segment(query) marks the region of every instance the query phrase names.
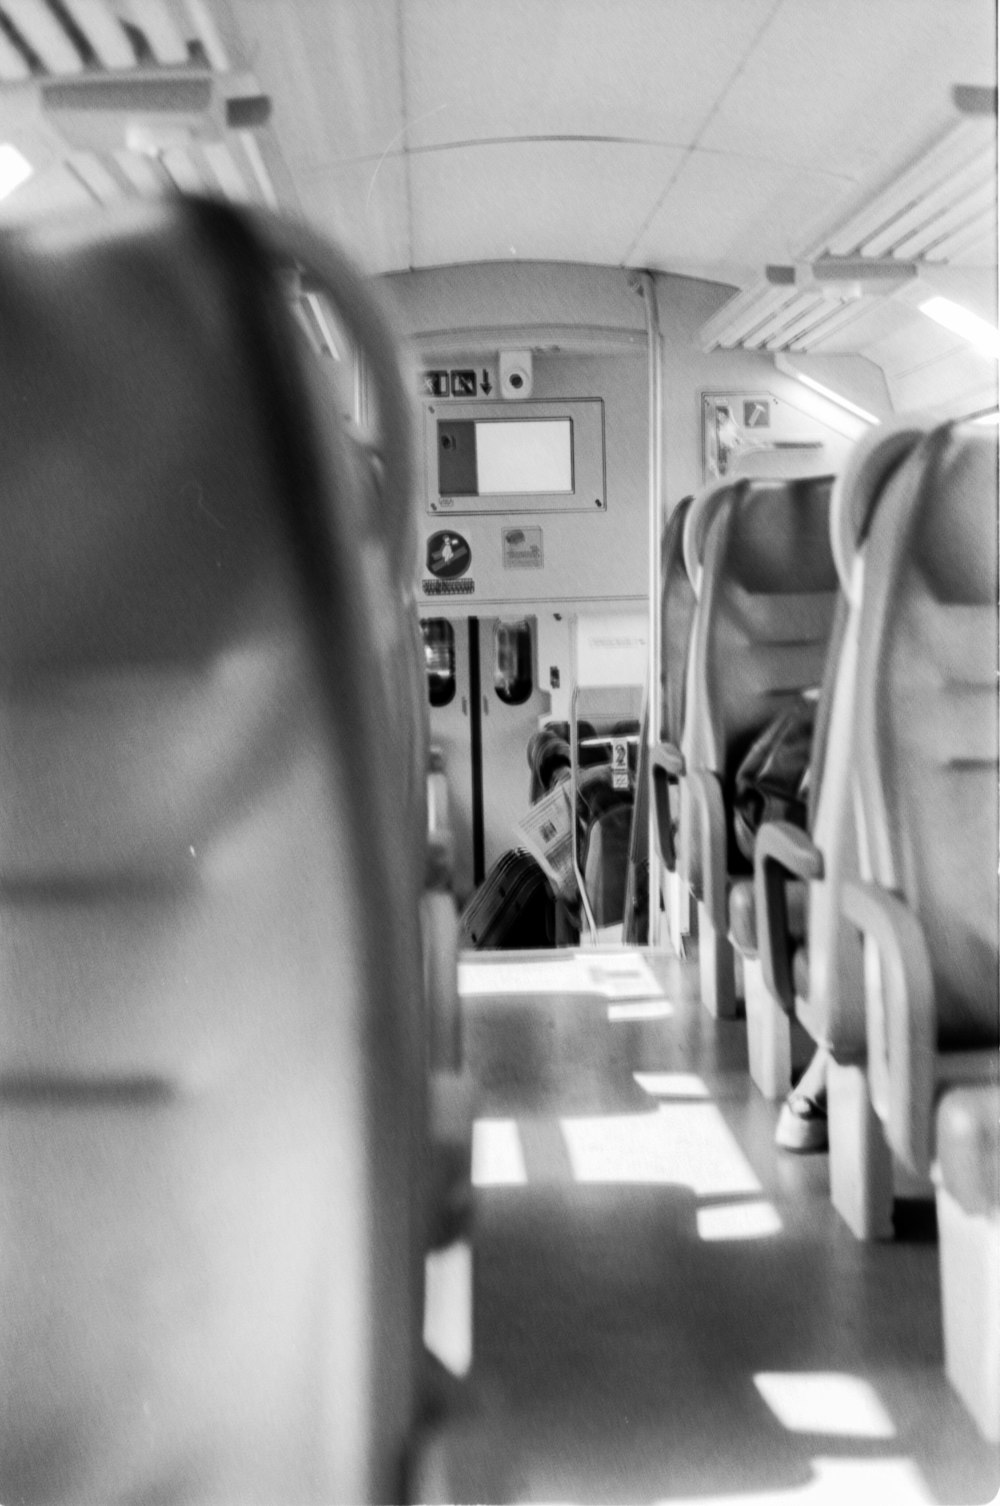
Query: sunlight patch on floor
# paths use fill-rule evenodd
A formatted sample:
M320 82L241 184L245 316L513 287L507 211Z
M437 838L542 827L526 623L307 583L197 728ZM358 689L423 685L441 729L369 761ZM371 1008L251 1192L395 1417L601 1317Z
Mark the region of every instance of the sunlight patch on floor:
M656 1000L639 1000L621 1003L608 1004L607 1017L609 1022L614 1023L669 1018L675 1013L674 1008L665 998Z
M597 992L585 977L573 956L556 956L526 959L496 961L473 955L460 958L458 966L458 986L461 997L547 995L562 993Z
M909 1458L853 1459L815 1457L810 1462L812 1477L808 1483L798 1487L720 1495L674 1496L654 1502L652 1506L852 1506L928 1506L938 1499L929 1490L915 1464Z
M441 1250L431 1251L425 1258L425 1291L423 1341L428 1350L457 1377L464 1377L471 1367L473 1354L472 1331L472 1252L468 1241L459 1240Z
M708 1242L770 1237L781 1232L783 1223L774 1205L765 1200L748 1201L704 1206L697 1209L697 1230L700 1238Z
M595 989L611 999L663 999L663 991L645 960L638 954L624 951L605 955L591 953L577 956L577 961Z
M838 1372L778 1372L756 1374L753 1379L759 1393L779 1422L791 1432L870 1439L887 1439L895 1436L895 1426L873 1387L857 1376Z
M517 1121L513 1119L476 1119L473 1126L472 1155L472 1184L481 1187L526 1185L528 1181L523 1150Z
M635 1081L640 1088L652 1097L671 1099L708 1100L709 1091L703 1079L695 1073L679 1072L657 1072L637 1071L632 1074Z
M664 1003L663 990L643 956L627 951L603 953L589 951L581 953L542 953L536 956L509 959L489 954L466 954L460 958L458 968L458 990L463 997L574 994L594 994L613 1001L632 1000L652 1000Z
M688 1187L699 1195L762 1193L760 1183L718 1109L710 1101L659 1105L655 1113L560 1119L560 1125L575 1180L582 1183L626 1183L671 1184Z
M812 1475L807 1483L796 1486L721 1494L669 1495L652 1502L650 1506L846 1506L914 1506L935 1506L939 1497L931 1492L914 1462L906 1457L851 1459L816 1456L808 1462ZM549 1501L535 1506L573 1506L567 1501Z

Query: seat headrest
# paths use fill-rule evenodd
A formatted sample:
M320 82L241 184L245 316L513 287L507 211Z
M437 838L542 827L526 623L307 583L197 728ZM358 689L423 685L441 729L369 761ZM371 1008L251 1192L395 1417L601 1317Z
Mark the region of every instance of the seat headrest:
M706 539L709 528L721 509L730 502L738 486L729 480L713 484L697 495L690 504L684 524L683 551L685 566L696 595L700 592L702 566Z
M780 479L746 478L715 485L696 498L689 511L684 530L684 561L696 593L701 594L703 560L709 532L721 512L731 509L738 518L749 548L741 578L745 589L765 594L790 590L788 567L797 547L806 547L801 532L808 518L809 531L815 532L816 507L827 508L833 477L826 475ZM832 589L832 583L820 586L807 568L800 590ZM763 548L762 530L769 531L775 548ZM814 565L819 558L811 547L807 551ZM823 511L824 538L828 522Z
M941 420L927 415L907 415L870 431L853 449L843 470L835 481L831 506L831 544L842 589L850 599L854 556L867 534L878 495L889 476Z

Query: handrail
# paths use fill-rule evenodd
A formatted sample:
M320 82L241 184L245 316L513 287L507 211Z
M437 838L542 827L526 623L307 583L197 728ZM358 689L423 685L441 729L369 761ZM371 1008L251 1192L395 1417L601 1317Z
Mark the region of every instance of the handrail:
M663 356L656 283L652 273L644 270L639 280L646 316L649 414L648 425L649 453L649 542L649 611L650 623L647 673L647 704L650 710L647 732L647 778L651 778L650 772L654 741L659 729L659 717L652 712L659 705L662 647L659 641L659 606L662 590L660 544L665 512L663 470L664 446ZM659 863L655 861L657 828L655 802L651 797L647 805L649 868L649 915L648 940L651 945L659 945L662 885Z

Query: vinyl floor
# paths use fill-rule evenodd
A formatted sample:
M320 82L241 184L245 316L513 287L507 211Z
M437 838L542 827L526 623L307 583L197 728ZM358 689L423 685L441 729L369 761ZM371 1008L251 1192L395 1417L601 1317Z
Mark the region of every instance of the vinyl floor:
M888 1244L859 1244L829 1205L827 1156L793 1156L774 1147L777 1106L764 1101L748 1080L744 1023L712 1020L698 1001L696 967L650 951L573 954L469 954L460 967L467 1055L479 1087L473 1163L476 1199L473 1383L486 1401L514 1500L567 1503L849 1503L964 1503L993 1501L1000 1485L999 1450L983 1442L943 1377L936 1237L931 1203L897 1204L897 1238Z

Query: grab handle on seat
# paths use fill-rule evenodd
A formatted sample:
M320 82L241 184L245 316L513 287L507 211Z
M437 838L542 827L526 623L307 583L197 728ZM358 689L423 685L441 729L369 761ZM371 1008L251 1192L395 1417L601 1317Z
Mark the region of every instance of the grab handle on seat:
M651 755L656 826L662 860L669 871L676 871L677 856L670 802L670 787L678 784L685 771L684 756L675 743L661 742L653 747Z
M869 1075L873 1104L886 1125L890 1145L915 1173L926 1175L930 1168L935 1068L936 1020L933 974L924 931L917 917L899 897L871 882L850 881L841 890L842 914L875 946L879 964L880 988L865 988Z
M755 906L758 931L758 949L766 985L788 1015L793 1016L795 1009L795 992L791 966L792 938L788 914L787 881L791 878L805 881L822 879L823 875L823 856L806 832L788 822L772 821L763 824L757 834L754 851Z

